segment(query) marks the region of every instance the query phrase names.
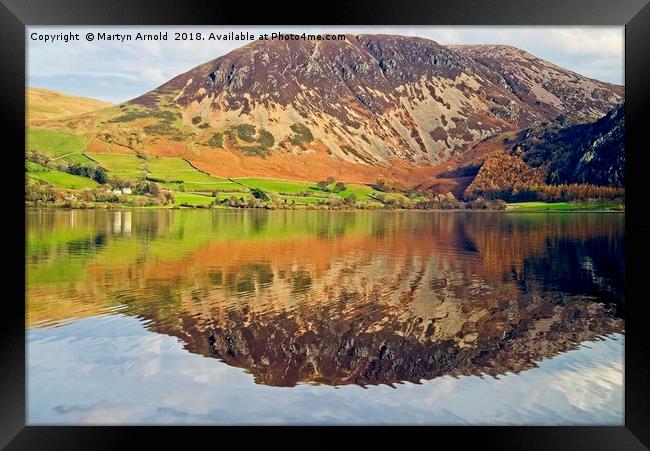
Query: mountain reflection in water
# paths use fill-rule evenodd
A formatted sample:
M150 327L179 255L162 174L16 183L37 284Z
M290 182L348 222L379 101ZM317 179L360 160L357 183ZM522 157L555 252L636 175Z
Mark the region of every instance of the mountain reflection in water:
M613 213L557 214L523 214L468 212L171 211L65 211L31 210L27 212L27 317L29 328L57 327L79 319L118 312L144 319L149 330L179 338L189 352L215 358L251 373L258 384L289 387L300 383L370 385L420 381L443 376L517 373L536 366L541 360L578 347L580 343L624 330L624 215Z

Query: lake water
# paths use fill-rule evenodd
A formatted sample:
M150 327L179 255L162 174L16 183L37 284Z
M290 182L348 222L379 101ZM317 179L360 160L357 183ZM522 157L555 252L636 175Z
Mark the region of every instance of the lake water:
M623 424L624 315L624 215L615 213L366 212L233 210L186 210L78 211L27 210L27 403L29 424L404 424Z

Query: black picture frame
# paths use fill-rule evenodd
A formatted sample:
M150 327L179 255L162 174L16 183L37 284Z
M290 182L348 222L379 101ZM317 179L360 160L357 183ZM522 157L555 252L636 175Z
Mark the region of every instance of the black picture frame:
M324 4L288 3L246 4L242 2L135 0L88 1L76 0L43 1L29 0L2 0L0 7L2 98L0 108L5 138L4 155L6 189L5 216L0 223L4 238L3 248L13 254L5 257L6 287L13 287L3 295L2 326L0 345L0 446L10 449L111 449L126 447L136 439L146 446L169 449L181 433L184 447L188 447L187 439L225 442L225 431L237 435L248 443L255 438L263 443L277 438L282 428L266 428L258 433L249 434L237 428L187 427L50 427L25 426L25 296L21 281L24 277L24 194L17 187L22 186L23 157L18 149L24 149L25 85L25 27L31 25L210 25L259 24L437 25L625 25L626 153L626 268L625 427L458 427L412 428L399 439L415 437L437 443L452 439L455 448L475 443L486 449L642 450L650 447L650 406L649 333L644 324L648 311L643 284L646 271L643 264L650 249L650 219L646 219L645 188L649 156L647 127L650 123L648 77L650 66L650 7L646 0L547 0L543 2L500 0L461 0L441 2L410 0L387 2L332 0ZM318 434L318 439L296 442L292 446L338 446L345 444L328 428L302 427L299 433ZM365 446L382 443L391 433L372 431L369 435L364 433Z

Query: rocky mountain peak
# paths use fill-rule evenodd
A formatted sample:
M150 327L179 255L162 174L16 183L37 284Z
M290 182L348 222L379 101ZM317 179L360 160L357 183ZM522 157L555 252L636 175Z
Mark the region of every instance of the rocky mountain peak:
M319 155L317 164L335 165L339 162L355 165L388 167L396 162L411 167L438 165L466 152L471 145L491 136L548 122L563 114L572 121L590 120L601 116L622 101L624 88L587 78L561 68L514 47L497 45L475 46L447 46L425 38L389 35L345 35L345 40L267 40L255 41L179 75L156 89L129 102L125 107L167 112L180 117L182 131L169 121L148 128L200 148L217 148L250 156L266 158L275 155ZM125 134L124 124L112 134Z

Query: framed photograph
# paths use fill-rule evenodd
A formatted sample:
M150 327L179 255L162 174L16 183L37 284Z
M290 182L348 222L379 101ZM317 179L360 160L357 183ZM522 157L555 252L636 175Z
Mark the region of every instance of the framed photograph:
M478 443L491 449L644 450L650 446L648 346L643 283L650 228L644 209L648 111L649 7L645 1L456 2L439 5L420 1L376 5L371 2L258 6L204 2L25 2L2 0L3 116L8 143L5 154L12 211L2 223L13 255L8 266L16 295L5 298L0 444L8 449L114 449L138 435L151 447L170 447L174 436L191 428L193 438L211 440L221 432L242 433L228 426L266 427L250 437L269 441L287 426L337 447L331 426L412 426L425 438L440 434L464 448ZM387 431L371 431L378 444Z

